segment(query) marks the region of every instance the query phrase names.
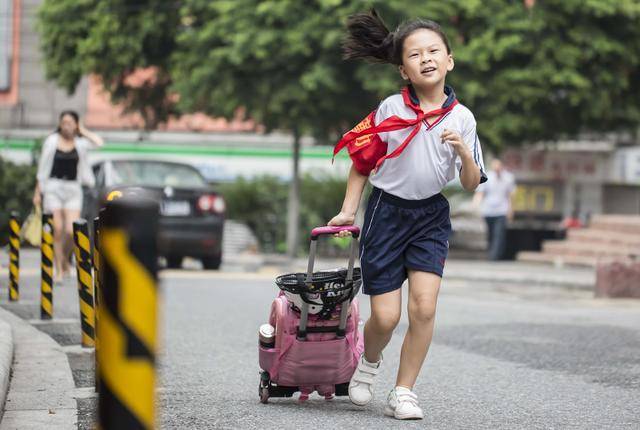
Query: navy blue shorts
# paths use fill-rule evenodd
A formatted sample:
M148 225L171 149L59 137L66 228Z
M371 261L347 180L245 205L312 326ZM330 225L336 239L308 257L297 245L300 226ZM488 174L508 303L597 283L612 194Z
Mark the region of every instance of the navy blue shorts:
M448 252L448 241L451 229L448 201L441 193L423 200L405 200L374 187L369 199L363 226L360 249L360 256L363 280L363 293L370 295L383 294L400 288L407 278L408 270L430 272L442 277L445 262Z

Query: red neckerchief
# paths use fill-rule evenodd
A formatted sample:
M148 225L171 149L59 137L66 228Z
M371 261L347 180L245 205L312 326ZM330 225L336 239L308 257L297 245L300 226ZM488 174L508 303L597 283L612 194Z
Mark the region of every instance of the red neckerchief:
M420 130L422 122L431 117L437 117L430 125L431 126L438 122L458 104L452 89L447 88L448 94L448 98L442 108L437 109L424 113L420 107L416 97L411 94L410 86L405 86L401 92L404 103L416 113L416 118L412 119L404 119L394 115L386 119L377 125L373 125L376 111L371 112L366 118L350 131L344 134L342 138L335 146L333 157L347 145L351 154L377 141L370 136L379 133L413 127L412 131L402 143L393 152L382 157L377 161L374 170L377 170L380 165L388 158L394 158L400 155ZM454 100L450 100L452 96Z

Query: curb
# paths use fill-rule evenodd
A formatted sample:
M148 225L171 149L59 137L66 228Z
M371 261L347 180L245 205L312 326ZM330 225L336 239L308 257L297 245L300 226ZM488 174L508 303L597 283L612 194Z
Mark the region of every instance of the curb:
M533 270L529 267L519 271L509 270L504 270L498 265L491 269L485 268L470 268L464 267L464 262L461 264L453 264L445 267L444 274L444 279L451 280L459 280L471 282L484 283L514 284L523 286L550 287L561 288L571 290L594 291L595 281L595 273L586 271L576 272L565 272L542 266Z
M4 319L0 319L0 423L2 420L6 396L8 392L12 361L13 363L13 339L11 327Z
M74 397L75 385L67 356L62 347L47 335L5 309L0 308L0 320L10 325L13 336L13 352L14 358L11 375L11 382L7 393L4 414L0 423L0 430L29 429L53 429L58 430L77 429L77 403Z
M568 268L559 269L549 266L524 264L517 262L503 262L491 263L480 260L452 259L446 262L443 279L481 283L513 284L525 287L529 286L559 288L570 290L594 291L595 283L595 270ZM282 255L268 254L264 256L263 267L268 266L274 268L276 272L306 271L306 260L300 258L290 259ZM316 260L321 265L329 265L337 267L345 266L345 260L328 258Z
M481 274L475 273L471 276L456 272L447 273L446 268L443 278L447 280L455 280L481 283L510 284L520 285L524 287L528 286L545 287L555 287L569 290L594 291L594 283L590 281L574 280L555 279L551 277L523 276L502 276L496 273L485 273Z

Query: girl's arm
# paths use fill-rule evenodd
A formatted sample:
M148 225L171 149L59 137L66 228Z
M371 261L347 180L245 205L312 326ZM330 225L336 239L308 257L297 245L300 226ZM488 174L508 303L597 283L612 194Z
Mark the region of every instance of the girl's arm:
M360 203L361 196L368 177L358 172L352 164L347 183L347 187L343 204L340 212L327 223L331 226L344 225L352 225L355 220L355 216ZM351 233L344 231L338 234L340 236L346 236Z
M474 191L480 183L481 177L480 167L477 165L469 148L466 146L462 137L459 133L451 130L444 130L443 134L441 135L442 143L451 145L459 157L461 162L460 181L464 189L468 191Z
M86 129L82 123L80 123L79 126L79 132L90 141L97 147L100 147L104 145L104 142L102 138L97 134Z
M468 191L474 191L480 183L480 169L475 162L471 153L468 149L464 148L459 154L462 162L462 167L460 173L460 181L464 189Z

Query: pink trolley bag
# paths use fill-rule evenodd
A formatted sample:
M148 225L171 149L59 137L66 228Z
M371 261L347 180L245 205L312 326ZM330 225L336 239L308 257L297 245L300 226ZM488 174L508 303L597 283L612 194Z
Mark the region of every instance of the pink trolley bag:
M281 291L272 304L268 325L263 325L260 331L259 354L260 374L259 391L260 401L265 404L270 397L292 397L294 393L300 392L299 401L306 401L312 392L316 391L327 399L348 395L348 385L363 350L363 339L358 329L359 319L359 309L356 297L362 282L360 268L353 268L358 252L358 238L360 230L357 226L319 227L312 230L307 273L294 273L282 275L275 279ZM344 230L351 232L352 236L348 268L317 272L313 270L319 236L334 234Z

